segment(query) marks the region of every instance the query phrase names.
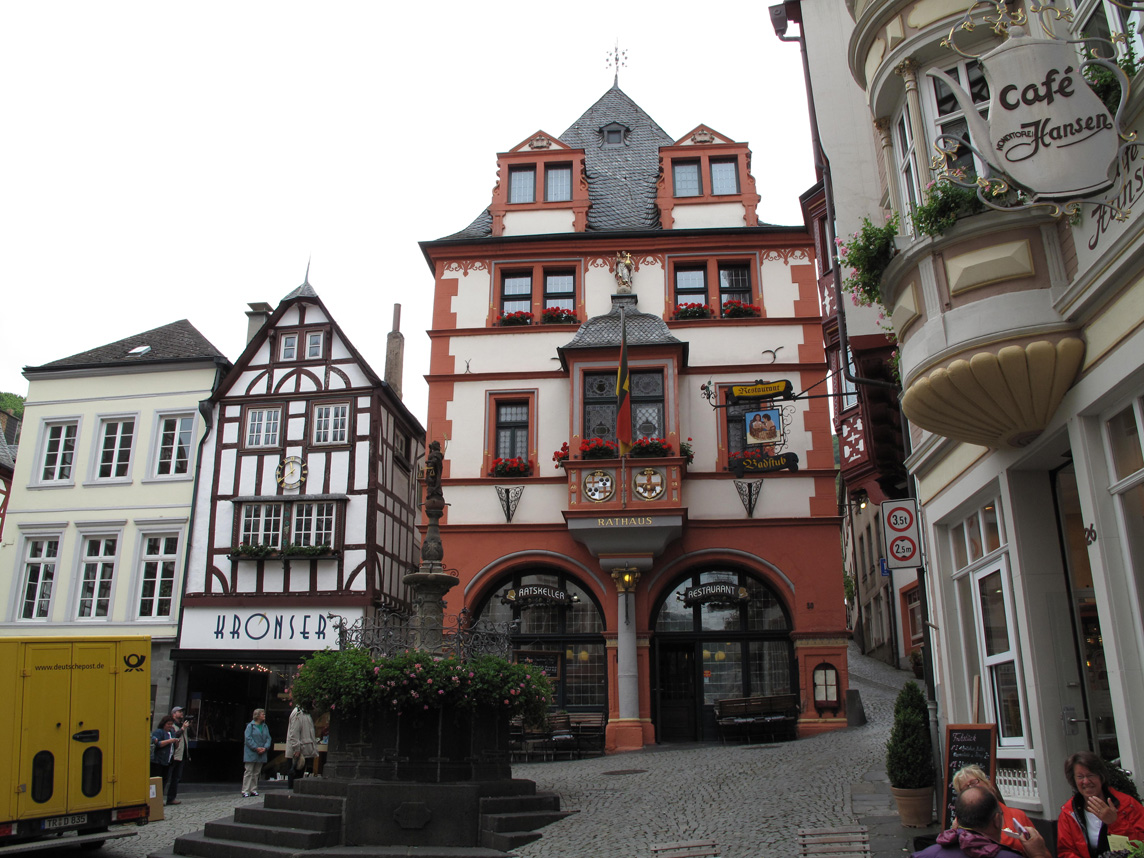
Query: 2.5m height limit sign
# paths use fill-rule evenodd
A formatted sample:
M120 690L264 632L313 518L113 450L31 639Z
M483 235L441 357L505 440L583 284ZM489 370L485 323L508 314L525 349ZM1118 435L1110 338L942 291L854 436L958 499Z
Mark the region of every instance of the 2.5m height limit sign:
M916 568L922 566L917 504L915 499L885 501L881 503L881 520L884 544L887 552L887 564L891 569L906 568Z

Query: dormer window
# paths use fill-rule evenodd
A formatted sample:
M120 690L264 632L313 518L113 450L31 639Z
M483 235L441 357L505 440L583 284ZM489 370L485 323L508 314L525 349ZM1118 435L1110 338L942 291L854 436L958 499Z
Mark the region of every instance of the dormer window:
M698 161L675 161L672 166L674 195L680 197L700 196L702 192L700 173L700 165Z
M287 334L282 336L281 341L281 349L280 356L282 361L291 361L297 359L297 354L298 338L297 334Z
M511 167L509 173L509 196L508 203L513 204L522 204L535 202L536 171L534 165L519 167Z
M322 332L311 332L306 335L306 359L320 359L323 355L323 336Z
M559 164L546 167L545 174L545 198L547 202L562 201L570 201L572 197L572 169L570 164Z
M711 179L711 193L715 195L734 195L739 193L739 187L736 159L724 159L716 160L712 159L710 163Z
M602 143L604 147L618 147L624 145L626 134L629 130L627 127L619 123L611 123L601 128Z

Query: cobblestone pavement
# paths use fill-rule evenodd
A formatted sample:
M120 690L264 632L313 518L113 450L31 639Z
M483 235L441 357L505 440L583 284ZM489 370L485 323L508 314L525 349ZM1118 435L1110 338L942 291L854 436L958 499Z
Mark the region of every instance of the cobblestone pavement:
M869 824L876 858L900 858L910 853L914 831L901 828L884 775L884 746L891 724L894 697L910 674L860 655L852 644L849 655L850 686L860 691L867 724L790 743L763 745L668 745L594 759L514 765L514 776L534 780L540 789L559 793L564 809L579 812L544 829L542 839L517 850L521 858L650 858L652 843L711 838L720 845L723 858L783 858L796 854L796 829L862 822ZM102 858L143 858L152 852L169 850L178 835L199 830L209 821L230 815L236 807L261 804L262 798L241 798L237 783L232 787L215 787L213 793L190 783L180 793L181 805L165 807L166 818L138 829L140 836L110 841L95 856ZM83 854L73 849L40 851L41 856L76 856ZM268 783L262 792L286 788L283 781Z

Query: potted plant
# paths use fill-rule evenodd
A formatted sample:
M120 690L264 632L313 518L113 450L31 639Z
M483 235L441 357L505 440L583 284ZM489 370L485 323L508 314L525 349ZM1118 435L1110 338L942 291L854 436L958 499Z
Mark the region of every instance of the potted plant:
M926 702L917 683L910 681L904 685L895 702L893 727L887 744L886 769L892 792L897 803L902 824L907 827L927 827L933 819L934 785L935 777Z
M654 437L646 437L637 439L633 444L629 454L632 458L652 457L665 457L673 455L672 445L662 438Z
M611 459L619 457L619 449L616 442L595 438L582 440L579 446L580 458L585 459Z
M560 449L553 452L552 459L555 463L555 468L560 469L563 465L570 457L570 449L567 441L564 441Z
M710 306L706 304L693 303L682 303L675 306L673 313L672 318L676 320L695 319L707 319L712 317L713 312Z
M533 320L533 313L525 311L518 311L506 314L502 314L497 317L496 324L500 326L522 326L531 325Z
M520 457L513 457L508 459L497 458L493 461L489 476L500 477L522 477L531 475L531 462Z
M911 217L918 232L930 236L936 236L942 234L953 226L959 218L984 211L985 205L978 196L976 187L966 187L954 182L965 180L965 169L959 168L941 176L927 187L925 201L913 210Z
M920 679L924 677L923 654L923 650L919 647L909 652L908 657L910 665L915 677Z
M577 315L572 311L557 307L550 307L543 310L541 316L541 323L546 325L551 324L573 324L579 321Z
M762 313L758 306L746 303L736 299L731 299L723 303L722 308L722 316L725 318L740 318L759 317Z
M898 232L898 214L888 217L884 226L876 226L867 218L863 218L862 228L846 242L836 238L840 265L850 267L850 275L843 280L842 288L851 294L856 304L860 306L881 305L880 281L883 273L897 252L894 239Z

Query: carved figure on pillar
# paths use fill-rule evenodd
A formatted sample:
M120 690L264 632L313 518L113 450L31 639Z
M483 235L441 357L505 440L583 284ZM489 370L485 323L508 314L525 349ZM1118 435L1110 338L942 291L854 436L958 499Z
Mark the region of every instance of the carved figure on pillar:
M421 553L422 567L428 563L439 563L443 558L443 549L438 526L445 507L441 482L444 455L439 441L432 441L429 445L429 451L426 458L425 475L426 494L424 508L429 521L427 532L422 544Z
M628 294L632 292L632 284L634 269L634 262L630 252L624 251L618 251L614 262L615 276L617 284L617 293L622 294Z

